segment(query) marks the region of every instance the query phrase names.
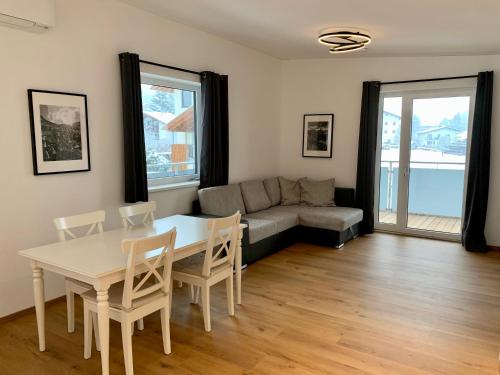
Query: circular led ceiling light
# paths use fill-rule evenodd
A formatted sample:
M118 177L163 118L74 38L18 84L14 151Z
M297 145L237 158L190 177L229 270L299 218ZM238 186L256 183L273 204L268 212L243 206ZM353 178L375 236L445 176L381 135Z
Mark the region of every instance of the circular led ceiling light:
M323 33L317 37L319 42L330 47L329 52L333 54L345 53L360 50L364 48L371 43L371 36L365 33L349 31L336 31Z

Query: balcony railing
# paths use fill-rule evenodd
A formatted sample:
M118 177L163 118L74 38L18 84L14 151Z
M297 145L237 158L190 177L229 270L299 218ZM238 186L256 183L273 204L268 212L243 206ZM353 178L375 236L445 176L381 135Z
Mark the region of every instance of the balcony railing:
M196 172L195 162L192 160L187 160L189 161L172 163L173 162L163 163L147 164L147 172L148 178L160 178L164 177L185 176L195 174Z
M456 162L411 162L410 167L408 212L412 214L459 218L461 217L463 196L465 163ZM381 161L379 200L379 210L393 212L397 211L397 194L399 174L399 161Z

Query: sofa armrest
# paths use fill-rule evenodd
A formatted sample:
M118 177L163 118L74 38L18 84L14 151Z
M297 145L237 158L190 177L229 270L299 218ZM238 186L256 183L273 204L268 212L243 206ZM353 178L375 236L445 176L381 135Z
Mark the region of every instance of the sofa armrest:
M351 188L336 187L335 190L335 203L337 206L344 207L354 207L355 203L355 189Z

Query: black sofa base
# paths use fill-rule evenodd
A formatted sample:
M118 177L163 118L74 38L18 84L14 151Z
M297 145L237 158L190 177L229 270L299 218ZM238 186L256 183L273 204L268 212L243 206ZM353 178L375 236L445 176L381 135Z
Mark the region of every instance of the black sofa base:
M360 225L356 224L343 232L318 228L299 226L294 227L274 235L252 244L248 243L248 228L244 232L242 243L242 264L247 265L277 252L298 242L304 242L324 246L340 248L348 241L358 236Z
M297 226L292 228L271 236L252 244L248 244L248 233L247 229L244 233L242 244L242 264L247 265L281 250L292 245L297 242L297 234L298 236Z
M330 230L318 228L300 226L298 228L300 232L300 239L304 242L315 244L323 246L328 246L337 248L341 248L345 242L357 237L359 233L359 224L355 224L350 228L346 230L341 232Z

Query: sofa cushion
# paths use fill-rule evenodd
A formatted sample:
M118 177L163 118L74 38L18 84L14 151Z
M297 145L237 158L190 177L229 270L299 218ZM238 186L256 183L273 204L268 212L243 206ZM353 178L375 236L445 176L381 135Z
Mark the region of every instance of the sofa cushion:
M295 181L289 180L282 177L278 177L279 181L281 196L281 205L294 205L300 203L300 186L299 181L301 180Z
M205 214L220 216L228 216L233 215L238 209L243 216L246 212L239 184L231 184L227 185L207 188L199 190L198 193L199 200L202 213Z
M273 221L277 226L277 232L281 232L291 228L299 224L299 220L298 213L291 210L286 210L286 208L294 206L275 206L268 209L261 211L249 214L245 216L246 218L261 219Z
M293 205L283 206L279 205L279 206L272 207L268 210L283 212L292 213L297 215L303 210L304 206L298 205Z
M345 207L314 207L302 206L298 213L300 224L304 226L338 231L341 232L360 222L363 218L363 212L361 209Z
M270 220L259 218L255 218L245 214L242 218L248 221L248 225L249 239L249 243L252 244L278 233L277 226L276 222Z
M279 181L277 177L273 177L275 178L269 178L264 180L263 183L268 196L271 202L271 205L274 206L279 205L281 200L281 195Z
M262 181L247 181L240 184L241 191L245 206L246 212L250 213L267 209L271 206L271 202L266 192L264 185Z
M319 181L307 179L301 179L299 183L301 190L301 204L304 204L308 206L321 207L330 207L335 206L334 200L335 186L335 179L330 179L322 181Z

